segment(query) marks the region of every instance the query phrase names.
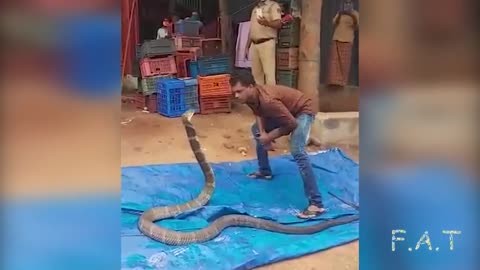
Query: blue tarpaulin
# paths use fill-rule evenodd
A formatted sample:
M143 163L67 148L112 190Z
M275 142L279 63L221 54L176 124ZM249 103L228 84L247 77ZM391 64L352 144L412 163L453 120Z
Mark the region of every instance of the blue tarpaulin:
M169 246L150 239L139 232L136 225L141 211L154 206L163 206L183 203L196 197L203 187L204 179L199 166L195 163L126 167L122 169L122 269L247 269L316 252L358 239L359 231L358 222L339 226L311 235L290 235L248 228L232 227L225 230L216 238L208 242L181 246ZM228 163L212 164L216 178L216 188L213 196L207 206L176 218L158 222L162 226L181 231L190 231L204 227L218 217L226 214L239 213L274 220L285 224L306 225L321 222L326 219L357 213L352 207L335 198L332 194L357 205L359 199L358 164L350 159L339 148L311 155L311 159L317 179L328 213L317 220L304 221L295 217L295 213L303 209L307 204L300 175L293 158L289 155L271 158L271 164L274 175L273 180L269 181L248 179L246 174L256 169L256 160Z

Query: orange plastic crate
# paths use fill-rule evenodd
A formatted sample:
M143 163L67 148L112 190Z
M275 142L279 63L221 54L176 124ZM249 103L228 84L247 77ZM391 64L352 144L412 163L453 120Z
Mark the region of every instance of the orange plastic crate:
M291 70L298 69L298 61L299 53L298 48L281 48L277 49L277 59L276 57L277 65L277 69L284 70Z
M232 109L232 96L230 95L224 95L222 96L209 96L205 97L205 96L199 98L200 108L200 113L202 114L225 113L230 113Z
M178 77L188 77L186 63L187 60L191 60L196 61L198 56L201 56L201 51L199 47L195 47L193 48L178 50L177 50L175 58L176 58L176 62Z
M231 96L231 87L229 82L230 80L230 74L219 74L221 75L203 76L198 76L199 94L201 96L221 96L226 95Z
M167 57L155 58L148 58L142 59L140 64L141 66L141 73L142 77L148 77L152 76L163 75L176 74L177 72L176 64L174 56L165 56Z

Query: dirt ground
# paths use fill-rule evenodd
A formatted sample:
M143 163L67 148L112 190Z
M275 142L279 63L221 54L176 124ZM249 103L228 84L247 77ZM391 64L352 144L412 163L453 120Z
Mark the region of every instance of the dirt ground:
M124 99L122 103L121 124L121 160L122 166L166 163L196 162L186 139L183 127L178 118L169 119L156 114L145 113L135 108L133 104ZM232 114L195 115L192 121L197 129L199 138L209 161L213 162L236 161L255 158L254 144L250 135L250 127L253 122L253 117L246 107L235 105ZM324 269L338 270L358 269L358 254L359 248L358 241L300 258L281 262L265 266L257 269L283 270ZM273 155L288 153L288 145L286 139L280 139L276 145L276 150ZM358 151L354 149L342 148L352 158L358 161ZM308 150L313 152L320 149L309 145Z

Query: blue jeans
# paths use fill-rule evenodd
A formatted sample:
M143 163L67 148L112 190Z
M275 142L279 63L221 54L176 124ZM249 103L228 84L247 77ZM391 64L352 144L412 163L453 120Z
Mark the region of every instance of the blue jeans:
M307 142L314 116L302 114L296 118L297 124L297 128L291 133L290 147L290 151L296 162L303 180L305 194L309 201L310 205L314 205L319 207L323 207L322 198L317 186L311 163L308 155L305 150L305 146ZM259 172L266 175L272 175L268 157L268 153L256 138L256 149L259 168ZM252 132L255 138L260 133L256 122L252 127ZM268 123L264 123L266 132L269 132L275 128Z

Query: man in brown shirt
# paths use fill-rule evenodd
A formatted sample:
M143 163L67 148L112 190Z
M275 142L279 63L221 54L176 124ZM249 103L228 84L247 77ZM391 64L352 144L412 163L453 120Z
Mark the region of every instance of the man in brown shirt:
M303 180L305 194L309 202L309 206L304 211L297 216L301 218L310 218L322 214L325 210L323 206L321 194L318 189L315 177L309 157L305 150L305 146L310 132L311 125L314 119L315 111L312 105L312 100L308 98L301 92L295 89L284 86L276 85L257 85L251 73L245 70L232 74L230 84L236 99L242 103L247 104L252 110L256 117L256 122L252 127L252 132L256 140L256 147L259 169L259 171L251 173L248 176L252 178L263 179L272 179L272 174L268 158L268 150L272 150L271 142L283 136L291 134L290 147L291 153L297 164Z

